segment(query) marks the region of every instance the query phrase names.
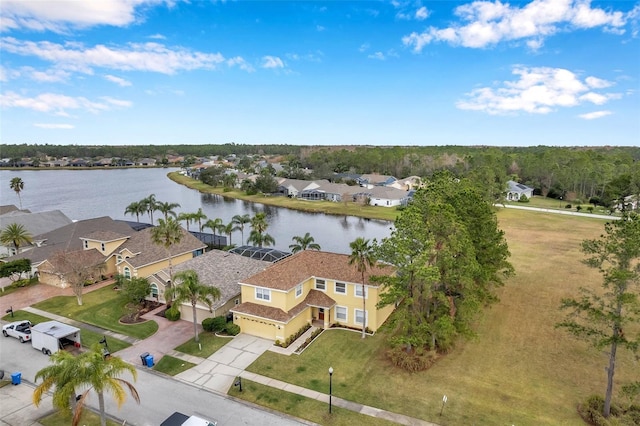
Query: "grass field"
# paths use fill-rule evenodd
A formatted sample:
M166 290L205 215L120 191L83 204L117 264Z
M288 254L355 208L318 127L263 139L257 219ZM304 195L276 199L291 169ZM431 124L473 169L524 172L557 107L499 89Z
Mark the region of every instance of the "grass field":
M415 375L396 370L384 358L384 332L362 341L356 333L333 331L323 334L302 355L286 357L268 352L250 367L252 371L327 393L328 385L327 369L331 365L334 369L334 394L344 398L445 425L475 424L492 425L554 425L558 424L583 425L574 408L588 395L594 393L604 394L606 355L569 336L553 326L565 316L559 309L560 299L575 295L579 286L600 287L600 274L581 263L580 241L599 236L603 230L604 220L569 217L560 215L502 209L498 213L500 225L506 234L516 272L499 291L500 302L488 309L476 325L477 338L459 344L453 352L439 360L430 370ZM620 352L615 381L638 379L638 368L628 353ZM446 393L448 400L443 416L439 416L442 398Z
M199 336L200 343L195 343L195 337L174 349L178 351L187 354L204 358L207 358L232 340L230 338L220 337L216 336L214 333L208 332L201 332Z
M195 364L185 361L179 359L168 355L164 355L161 359L153 368L155 370L171 376L174 376L195 366Z
M143 339L150 336L156 332L158 328L157 322L152 321L136 324L123 324L118 321L125 313L125 301L120 297L118 292L113 290L111 285L83 295L83 305L78 305L76 296L57 296L38 303L32 306L39 309L116 332L136 338Z

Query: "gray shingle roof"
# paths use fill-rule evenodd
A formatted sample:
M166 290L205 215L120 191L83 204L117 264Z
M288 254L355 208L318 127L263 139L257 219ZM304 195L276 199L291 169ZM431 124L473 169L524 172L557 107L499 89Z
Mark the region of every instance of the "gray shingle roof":
M4 229L8 225L14 223L23 225L28 232L33 236L49 232L72 223L72 220L59 210L32 213L18 210L0 215L0 229Z
M239 282L240 281L265 269L272 264L269 262L251 259L240 255L218 250L213 250L204 254L177 265L172 268L174 273L186 270L193 270L197 273L201 283L218 288L221 293L221 298L213 304L213 308L216 309L223 305L232 298L238 296L241 290ZM168 273L168 268L153 275L164 283Z

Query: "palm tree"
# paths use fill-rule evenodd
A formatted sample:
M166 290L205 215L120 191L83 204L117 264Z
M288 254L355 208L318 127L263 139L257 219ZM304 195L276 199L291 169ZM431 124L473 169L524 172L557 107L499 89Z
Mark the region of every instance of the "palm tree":
M67 412L75 408L76 396L77 362L77 358L67 351L59 351L50 356L52 364L42 369L36 373L35 382L42 378L43 382L35 388L33 395L33 401L36 407L38 407L43 397L50 389L55 388L52 400L54 407Z
M194 220L194 213L187 213L183 212L178 215L177 218L178 221L185 221L186 225L187 231L189 231L189 228L190 222Z
M125 216L127 214L135 215L138 223L139 221L139 216L140 214L144 214L147 210L146 206L143 201L139 201L137 202L133 202L127 206L124 212Z
M15 191L19 198L20 209L22 209L21 198L20 193L24 188L24 183L21 178L17 177L15 177L11 179L10 184L10 188L14 191Z
M226 225L222 225L220 228L221 232L222 232L229 237L229 241L228 245L232 247L232 235L233 231L238 230L238 229L234 222L232 221Z
M123 388L127 388L136 402L140 402L139 395L133 384L119 377L123 372L130 372L135 380L138 376L135 368L118 357L105 354L99 344L95 344L91 350L83 353L76 357L65 351L60 351L51 356L53 364L39 371L36 375L36 380L43 379L42 383L34 390L33 401L37 407L40 403L44 394L54 387L53 400L54 406L66 410L73 409L74 413L72 426L77 426L89 393L92 389L97 393L100 413L101 425L106 426L106 418L104 393L108 392L113 395L119 407L125 402L125 392ZM74 408L76 387L89 387L81 396Z
M365 286L365 274L367 267L370 268L375 264L375 260L372 245L370 244L370 240L359 237L349 244L352 252L349 258L349 265L356 265L357 270L362 273L362 288L363 310L362 338L365 338L366 322L366 309Z
M264 246L270 246L275 244L275 239L270 235L266 233L262 234L254 230L252 230L248 238L247 243L257 246L261 248Z
M209 228L212 230L213 234L213 243L215 243L216 239L216 232L220 230L223 225L223 223L222 219L218 218L217 218L213 220L211 219L207 220L203 226L203 228Z
M0 241L4 246L8 246L12 245L15 249L17 255L19 252L19 248L24 245L32 243L32 237L31 235L22 224L12 223L5 227L0 234Z
M238 229L242 230L241 231L242 240L242 244L245 244L243 231L244 233L244 228L245 224L249 224L251 221L250 215L246 214L244 215L236 215L232 217L232 222L236 224Z
M196 221L198 222L199 228L199 232L202 232L202 220L208 219L207 218L207 216L203 213L202 208L199 208L197 212L191 214L191 220Z
M314 242L314 238L313 238L308 231L304 236L300 237L301 236L296 236L292 237L292 241L296 244L292 244L288 247L295 253L309 249L310 250L319 250L321 249L320 245Z
M272 236L266 233L268 226L266 219L266 215L263 211L255 215L251 220L251 226L252 230L248 239L248 243L249 242L260 247L264 245L268 246L276 243Z
M155 244L164 246L167 253L169 268L169 291L172 286L172 256L170 251L171 245L179 244L184 234L182 229L176 219L170 217L166 220L162 219L158 220L158 225L151 229L151 234L152 242ZM167 299L167 304L171 306L171 300L169 296Z
M158 203L156 199L155 194L150 194L150 195L142 200L141 201L145 207L146 212L149 214L152 226L154 224L153 213L154 211L158 210Z
M221 293L218 288L206 285L201 283L197 274L194 270L186 270L177 273L174 278L181 283L175 286L170 290L174 303L179 304L187 302L191 303L192 308L195 342L198 343L199 339L197 324L197 315L196 304L199 302L206 304L211 312L213 302L221 297Z
M180 207L180 204L176 203L166 202L160 202L156 203L156 210L157 210L163 213L166 221L170 215L174 217L178 217L177 216L174 210L175 209Z

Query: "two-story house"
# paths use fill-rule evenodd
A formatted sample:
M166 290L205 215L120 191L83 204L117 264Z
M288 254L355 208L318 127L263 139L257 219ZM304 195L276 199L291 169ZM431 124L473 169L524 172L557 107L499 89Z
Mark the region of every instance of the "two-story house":
M392 267L379 265L367 269L364 275L364 295L363 291L362 274L355 265L349 265L349 255L308 250L297 253L274 264L263 271L240 281L242 303L232 309L234 323L240 326L243 333L270 339L283 341L307 324L311 324L323 328L328 328L335 324L356 328L361 328L363 324L371 330L376 331L392 313L394 306L378 307L381 289L378 284L371 281L371 275L388 275L394 273Z

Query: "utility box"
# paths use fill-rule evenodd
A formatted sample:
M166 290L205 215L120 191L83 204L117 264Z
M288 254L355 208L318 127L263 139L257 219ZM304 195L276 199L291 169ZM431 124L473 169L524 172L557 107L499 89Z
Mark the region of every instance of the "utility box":
M12 385L19 385L21 382L21 374L20 372L16 372L11 375L12 383Z
M68 345L79 347L81 343L80 336L80 329L76 327L56 321L47 321L35 325L31 327L32 337L31 341L34 348L41 351L46 355L50 355L54 353Z
M145 352L140 355L141 362L143 366L146 366L147 364L146 358L150 355L148 352Z
M152 355L147 355L146 359L145 357L146 365L146 366L150 368L154 366L154 359Z

